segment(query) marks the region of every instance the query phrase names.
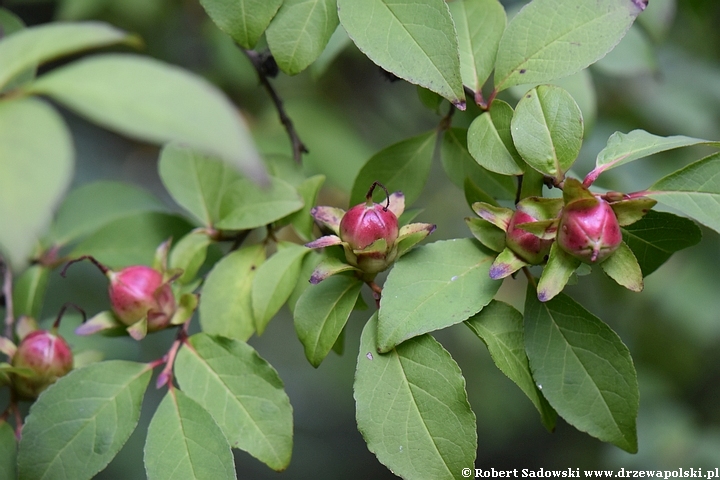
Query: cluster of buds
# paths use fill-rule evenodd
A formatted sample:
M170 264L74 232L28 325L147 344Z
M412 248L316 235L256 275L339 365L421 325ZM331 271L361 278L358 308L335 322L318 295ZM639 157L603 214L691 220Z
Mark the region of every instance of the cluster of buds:
M178 295L173 289L173 281L181 276L182 271L167 270L167 252L169 248L169 242L165 242L158 249L153 267L142 265L130 266L115 272L90 256L83 256L68 263L62 273L64 277L68 267L73 263L87 259L97 266L109 280L108 291L112 311L101 312L77 328L76 333L81 336L103 331L112 334L125 332L135 339L140 340L150 333L161 330L173 325L179 325L189 320L198 304L198 296L189 292Z
M514 210L480 202L474 204L473 209L482 219L466 219L474 235L486 246L499 253L490 269L491 278L500 279L512 274L525 266L546 264L538 285L538 298L542 301L550 300L562 290L571 276L581 264L598 265L613 279L630 290L639 291L643 288L642 274L636 258L628 246L623 242L621 227L629 225L643 217L656 204L654 200L644 197L630 198L620 193L612 192L602 195L592 194L585 185L573 178L566 178L563 184L563 198L551 198L529 197L519 201ZM504 232L504 236L498 236L498 228Z
M332 246L343 246L346 263L330 258L320 263L311 276L311 283L316 284L333 274L350 270L355 270L364 281L371 282L379 272L384 271L415 245L435 230L435 225L422 223L410 224L400 227L398 219L405 209L404 196L401 192L389 193L382 184L374 181L366 196L366 202L357 205L346 211L334 207L320 206L310 212L319 226L333 232L305 245L310 248L322 248ZM373 190L378 186L385 190L386 200L384 205L373 202Z

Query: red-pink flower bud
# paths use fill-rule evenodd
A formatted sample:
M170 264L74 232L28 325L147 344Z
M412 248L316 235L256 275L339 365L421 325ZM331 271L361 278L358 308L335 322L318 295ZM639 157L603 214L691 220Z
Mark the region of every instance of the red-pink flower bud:
M369 202L353 206L343 217L340 223L340 238L349 244L353 250L363 249L379 239L384 239L389 247L394 243L398 236L398 220L395 214L386 207L376 203Z
M148 331L157 330L167 325L176 308L175 299L170 285L164 282L162 274L153 268L141 265L128 267L118 272L109 272L108 275L110 279L109 294L112 307L115 314L125 325L131 325L144 317L148 316Z
M545 262L553 242L553 239L546 240L515 226L518 224L534 222L539 220L519 209L514 212L509 222L506 237L506 245L521 259L529 264L534 265L541 264Z
M601 198L584 198L570 203L564 207L561 217L557 237L558 244L563 250L586 263L598 263L604 260L617 249L622 242L622 235L617 218L610 205Z
M27 399L34 399L58 378L68 374L73 367L73 357L70 347L62 337L45 330L37 330L28 334L21 342L12 358L12 367L29 369L32 373L29 377L18 374L12 374L14 391L21 397Z

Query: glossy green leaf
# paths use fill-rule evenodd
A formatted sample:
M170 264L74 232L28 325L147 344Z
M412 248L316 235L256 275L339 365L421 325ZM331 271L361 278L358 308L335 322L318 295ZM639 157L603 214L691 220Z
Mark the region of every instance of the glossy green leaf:
M461 479L463 468L474 465L477 446L476 419L468 402L464 379L459 368L448 352L429 335L419 336L404 343L386 354L377 354L376 339L377 316L373 316L363 330L354 385L357 424L371 452L394 473L404 478Z
M158 407L149 425L144 451L144 461L148 480L191 479L221 480L225 479L232 480L236 479L235 465L230 447L223 433L211 415L201 406L181 391L173 388L168 391Z
M410 205L418 198L428 179L434 151L436 133L433 131L401 141L382 150L371 157L358 173L353 186L349 205L355 205L365 201L365 195L374 181L379 181L392 193L396 191L403 191L406 205ZM380 197L380 193L375 193L377 202ZM382 190L376 188L376 192Z
M17 443L13 429L11 425L5 421L0 421L0 478L13 479L17 478Z
M213 335L220 335L245 341L255 332L251 295L253 280L257 270L265 259L265 251L263 245L254 245L239 249L229 254L217 263L208 275L203 288L199 311L200 324L204 332Z
M702 144L720 146L720 142L716 142L683 136L676 136L664 137L651 134L643 130L634 130L626 134L617 131L610 137L605 148L598 154L594 171L589 174L587 182L593 182L602 172L654 154L678 148Z
M534 378L546 399L567 422L580 430L632 453L637 451L636 419L638 414L639 400L637 377L629 351L615 332L600 320L566 295L561 294L545 303L538 302L534 288L528 288L525 307L525 346Z
M39 320L47 286L47 282L51 269L39 264L31 266L27 269L17 278L13 287L13 307L15 318L25 315Z
M0 251L14 269L19 270L26 264L36 242L49 224L53 210L70 182L73 168L74 152L71 136L61 116L45 102L34 98L13 99L0 102L0 157L2 161L0 179L0 217L2 224L0 231Z
M193 228L184 218L174 215L159 213L147 212L117 219L107 224L75 246L70 256L92 255L101 262L113 268L122 267L135 264L151 265L153 261L157 247L163 242L171 238L181 238Z
M145 57L123 54L112 54L88 57L57 69L43 76L29 86L27 91L48 95L80 114L106 127L138 139L159 143L177 141L208 154L216 155L253 178L265 179L265 170L244 121L235 107L219 89L203 79L177 67Z
M280 69L289 75L294 75L304 70L320 56L338 25L337 0L285 0L268 28L266 34L268 45Z
M93 22L75 23L68 22L64 23L50 23L25 29L7 37L0 44L0 87L4 87L13 77L27 69L58 58L90 49L121 43L139 46L138 38L107 24L99 22Z
M93 364L70 373L48 388L32 406L23 429L23 436L19 446L18 467L20 479L44 479L73 480L91 478L112 460L134 430L138 421L143 397L152 373L149 365L119 360L112 360Z
M314 367L318 367L337 341L355 305L363 283L355 276L336 275L306 289L296 304L294 312L294 319L295 329L299 339L303 345L307 359Z
M91 234L115 220L141 212L163 212L167 210L160 200L145 190L130 184L112 181L99 181L84 185L70 192L65 198L59 209L50 234L52 241L58 244L63 245Z
M341 23L357 47L374 62L384 69L409 82L426 88L439 94L463 110L465 102L461 73L456 30L447 5L444 0L338 0L338 13Z
M461 322L480 311L493 297L502 283L489 278L489 270L494 258L494 253L487 250L473 239L456 239L428 244L414 249L399 260L391 271L384 285L378 324L378 351L386 352L407 339Z
M546 82L575 73L606 55L622 38L648 2L643 0L535 0L527 5L510 21L500 42L495 68L495 84L498 91L515 85Z
M468 128L467 143L469 152L479 165L488 170L504 175L521 175L524 170L524 164L513 142L511 131L511 121L513 117L513 110L507 103L497 100L493 104L490 111L485 112L475 118Z
M493 70L498 46L507 22L505 10L498 0L459 0L448 3L450 11L457 30L461 73L463 84L476 94L475 102L480 99L477 95Z
M714 230L720 233L720 152L693 163L661 179L648 189L652 192L650 197L683 213Z
M505 303L493 300L477 314L464 323L485 343L494 362L505 375L518 385L533 403L540 414L542 422L550 432L554 429L557 415L539 390L533 379L525 350L523 319L523 315L513 307Z
M211 414L225 435L232 447L246 451L275 470L283 470L289 464L292 451L292 437L293 429L292 408L277 372L246 343L221 337L214 337L204 334L195 334L189 340L189 345L181 348L176 359L175 374L182 390Z
M574 100L564 89L551 85L541 85L526 93L518 103L511 124L512 137L518 152L531 167L544 174L562 181L565 173L575 161L582 145L583 133L583 124L582 113Z
M211 240L207 233L199 230L194 230L183 237L173 246L169 256L169 269L182 269L184 273L178 278L178 282L186 284L195 279L195 277L205 261L207 256L207 250L211 243Z
M702 237L702 233L695 223L689 219L664 212L650 211L640 220L628 226L622 228L624 242L629 246L640 264L643 276L647 276L661 266L675 252L699 243Z
M270 258L258 268L251 288L253 315L258 334L262 334L267 324L287 300L297 283L304 256L311 251L303 246L287 242L279 242L278 247L278 252Z
M257 42L282 4L284 0L200 0L200 3L218 28L232 37L235 42L243 48L248 49L254 48Z

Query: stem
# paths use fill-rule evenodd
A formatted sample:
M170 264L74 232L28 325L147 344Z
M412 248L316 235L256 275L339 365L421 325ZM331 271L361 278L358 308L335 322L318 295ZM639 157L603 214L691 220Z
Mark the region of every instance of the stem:
M526 266L522 268L522 269L529 283L533 285L536 291L537 289L537 283L535 279L527 266Z
M156 385L157 388L161 388L163 385L168 384L169 388L173 388L172 384L173 374L173 368L175 359L180 347L187 341L188 335L188 331L190 320L187 320L178 331L176 338L166 356L163 357L165 365L157 380Z
M6 311L5 318L5 338L12 339L13 334L14 314L13 295L12 284L13 280L12 276L12 272L9 265L0 256L0 268L3 272L3 288L2 290L5 301L5 307Z
M110 270L109 268L98 261L91 255L84 255L68 262L65 266L61 272L61 276L64 278L66 277L66 273L68 269L72 264L85 260L89 260L96 266L100 269L103 274L107 275Z
M73 307L81 313L83 317L83 323L85 323L87 319L86 312L82 308L75 304L71 302L66 302L61 308L52 327L54 335L56 333L58 328L59 328L60 322L65 312L69 306Z
M515 204L517 205L521 199L524 175L519 175L517 178L517 184L518 182L515 200Z
M371 289L373 293L373 299L374 297L376 304L376 306L379 310L380 306L380 302L382 294L382 287L376 284L373 280L368 280L370 281L366 281L366 283Z
M286 111L282 100L270 82L265 68L263 64L266 58L261 54L253 50L241 49L251 62L258 75L260 82L270 96L278 113L281 122L286 130L291 142L294 160L300 165L302 162L302 153L310 153L301 140L295 129L292 121Z
M366 195L366 200L368 205L372 204L372 195L374 190L376 186L380 186L384 190L386 194L386 202L387 202L385 207L383 207L383 211L387 212L390 204L389 196L390 196L388 189L384 185L378 181L374 181Z

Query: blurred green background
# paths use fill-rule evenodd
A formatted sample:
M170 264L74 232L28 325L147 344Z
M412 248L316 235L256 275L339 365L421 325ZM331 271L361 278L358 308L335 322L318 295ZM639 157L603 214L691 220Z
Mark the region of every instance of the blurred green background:
M519 389L496 369L482 343L462 324L436 334L458 362L466 378L469 397L478 418L479 447L476 467L501 469L524 468L637 469L720 468L720 237L705 228L702 243L678 254L646 279L645 292L633 295L596 271L569 288L569 293L618 332L632 353L640 381L639 453L632 456L592 438L561 422L552 435L543 429L535 409ZM586 140L574 172L581 176L591 170L596 155L613 132L641 128L660 135L682 134L719 141L720 135L720 2L713 0L650 0L650 5L619 47L589 70L560 83L575 96L586 118ZM383 147L436 127L441 117L421 104L416 87L402 81L391 82L339 32L332 42L338 56L328 56L297 77L280 76L272 80L310 153L304 157L307 173L326 173L328 180L319 203L345 207L354 177L367 158ZM354 313L350 320L344 356L331 355L316 371L305 359L288 311L283 310L262 336L249 341L279 372L294 408L295 444L291 466L279 475L243 452L236 452L239 478L344 479L394 478L367 449L355 426L352 385L360 331L369 313ZM273 107L245 56L211 23L197 0L61 0L5 1L5 6L31 25L57 20L99 19L140 34L146 42L146 54L199 73L224 89L243 111L263 153L290 153L288 139ZM64 111L72 130L78 155L73 187L101 179L122 180L148 189L178 211L161 185L156 168L158 148L116 136ZM417 206L424 209L418 220L439 225L431 240L470 236L462 218L472 214L461 191L446 178L439 161L435 161L430 179ZM104 282L92 266L80 265L65 281L54 271L42 317L52 319L65 301L74 301L92 314L106 307L107 296ZM708 153L701 147L660 154L604 174L596 186L623 191L642 190L664 175ZM70 332L80 319L69 317L63 326L72 345L104 349L108 358L155 360L164 354L172 341L171 331L153 335L139 344L129 339L80 339ZM162 394L151 387L144 403L140 425L124 449L98 479L145 479L142 458L146 427ZM525 279L505 280L500 297L522 309ZM466 127L480 111L472 107L454 116L453 126ZM526 2L504 2L510 15ZM512 103L521 90L516 89L505 98Z

